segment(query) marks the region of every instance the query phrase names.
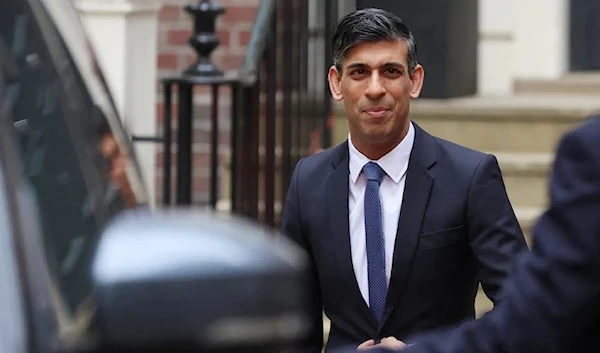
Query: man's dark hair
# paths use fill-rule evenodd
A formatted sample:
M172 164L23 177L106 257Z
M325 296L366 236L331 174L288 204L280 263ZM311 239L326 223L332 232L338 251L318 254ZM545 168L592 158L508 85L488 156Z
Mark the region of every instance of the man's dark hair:
M407 59L408 65L408 72L411 76L417 64L417 48L415 40L410 30L402 21L399 17L382 9L368 8L353 12L343 17L338 24L332 39L332 52L334 64L340 73L342 70L342 62L349 50L358 44L365 42L372 42L402 40L406 43L408 51Z

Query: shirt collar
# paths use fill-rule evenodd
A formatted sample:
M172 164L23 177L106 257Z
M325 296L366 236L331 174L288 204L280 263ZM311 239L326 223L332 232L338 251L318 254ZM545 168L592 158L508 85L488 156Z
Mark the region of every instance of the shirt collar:
M414 128L412 122L410 122L408 132L404 139L392 150L378 160L372 161L356 149L352 142L350 135L348 135L349 157L349 170L352 183L356 183L364 165L371 161L377 163L397 185L407 171L408 165L414 142L415 134Z

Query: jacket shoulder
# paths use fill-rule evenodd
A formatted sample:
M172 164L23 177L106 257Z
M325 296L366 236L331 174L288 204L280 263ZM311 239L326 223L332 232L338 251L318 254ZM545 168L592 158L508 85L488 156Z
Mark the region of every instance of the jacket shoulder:
M480 151L449 141L438 137L433 136L437 150L438 160L444 160L461 169L475 170L480 165L484 159L491 158L497 162L496 158L493 154Z

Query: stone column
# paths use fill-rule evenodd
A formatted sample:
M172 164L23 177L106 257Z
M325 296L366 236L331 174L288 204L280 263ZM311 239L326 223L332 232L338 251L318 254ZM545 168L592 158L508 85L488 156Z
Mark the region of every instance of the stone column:
M513 84L515 76L513 60L515 38L516 8L516 2L529 0L479 0L479 16L478 71L477 94L484 96L504 96L511 95L513 91Z
M136 135L153 136L157 135L156 107L158 20L160 5L157 0L74 0L95 50L122 119L131 134ZM144 178L148 187L148 193L151 204L155 204L156 144L141 142L135 145Z
M517 0L515 11L516 20L515 25L516 37L513 55L513 62L516 78L521 79L556 79L568 72L569 38L569 0Z

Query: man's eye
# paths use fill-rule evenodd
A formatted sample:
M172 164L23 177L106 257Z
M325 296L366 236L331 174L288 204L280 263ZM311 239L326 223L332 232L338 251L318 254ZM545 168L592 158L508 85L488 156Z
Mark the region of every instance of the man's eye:
M356 69L351 72L351 75L363 75L367 72L363 69Z
M389 74L395 75L399 75L403 73L399 70L394 68L387 68L385 72Z

